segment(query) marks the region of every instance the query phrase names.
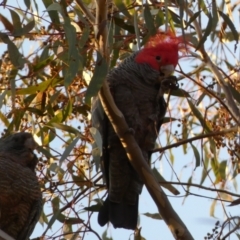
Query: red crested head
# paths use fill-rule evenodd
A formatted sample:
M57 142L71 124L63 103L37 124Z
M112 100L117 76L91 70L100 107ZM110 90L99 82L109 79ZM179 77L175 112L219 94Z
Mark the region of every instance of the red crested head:
M144 63L148 64L153 68L160 71L162 66L173 65L174 69L178 63L178 59L179 59L178 53L181 48L181 43L185 43L181 37L176 37L174 33L169 31L168 33L159 32L154 36L149 39L149 40L145 45L143 49L138 53L135 59L136 63Z

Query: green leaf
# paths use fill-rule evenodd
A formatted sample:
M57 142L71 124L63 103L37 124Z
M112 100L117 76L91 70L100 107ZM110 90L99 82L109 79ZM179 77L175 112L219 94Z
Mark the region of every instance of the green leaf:
M68 102L67 106L63 108L62 113L63 111L63 117L62 121L63 123L66 119L67 120L68 117L71 116L72 110L72 106L73 108L71 99L69 99Z
M68 49L69 47L68 54L68 59L67 63L68 67L67 67L66 71L63 72L64 78L64 83L65 87L67 87L71 84L77 73L79 68L81 58L79 54L78 53L78 49L76 49L76 44L77 46L76 40L77 36L76 35L76 30L70 22L70 19L66 17L65 20L64 24L64 28L68 44Z
M126 30L130 33L135 34L135 31L134 26L130 25L126 23L125 23L124 19L116 17L113 17L114 23L120 27Z
M51 120L46 126L52 126L63 131L65 131L69 133L72 133L81 137L81 138L85 138L84 135L81 134L78 130L71 126L65 125L61 123L53 122L52 119Z
M76 51L76 30L75 28L71 23L69 18L65 18L65 21L63 26L65 31L65 34L67 39L69 51L69 57L73 56Z
M41 83L36 86L31 86L27 88L17 89L16 92L17 95L23 95L34 94L38 91L44 92L47 88L56 86L58 84L62 83L62 79L56 78L52 79L49 79Z
M236 42L238 43L239 35L238 31L236 30L235 26L231 20L228 16L229 15L224 14L222 11L218 11L220 15L223 19L226 24L227 22L228 27L230 28Z
M215 211L215 206L216 206L218 201L216 200L214 200L211 205L210 210L210 216L215 217L214 213Z
M109 237L111 238L107 237L107 229L103 232L102 236L102 240L113 240L113 238Z
M147 3L144 9L144 17L147 28L150 34L151 35L155 35L157 30L154 24L153 18L148 4Z
M9 123L9 122L5 115L0 111L0 118L1 120L8 129Z
M84 210L94 212L99 212L99 211L102 206L102 204L94 204L96 205L92 205L88 207L85 207Z
M1 14L0 15L0 20L3 25L4 25L5 29L9 31L9 32L13 32L14 28L13 24L4 16Z
M27 107L26 110L27 111L28 111L35 114L39 116L44 116L44 114L42 110L35 108L31 107Z
M24 67L25 59L24 60L22 56L19 52L18 49L14 43L10 41L8 44L8 50L10 58L11 61L14 66L18 69L22 69Z
M189 190L192 185L192 176L190 177L189 178L187 182L188 184L187 183L187 188L186 195L184 196L183 205L186 199L189 195Z
M27 9L30 9L31 4L30 0L24 0L24 4L25 3Z
M182 124L182 139L184 140L188 139L188 123L187 125L184 121ZM188 153L187 152L187 143L186 143L182 145L184 154Z
M54 25L57 29L58 31L59 29L60 22L59 18L58 13L57 11L48 11L48 13L50 17L52 24L54 24ZM43 2L45 6L46 10L52 3L52 0L43 0Z
M155 177L161 186L168 190L175 195L179 195L180 193L176 188L166 181L156 168L154 167L152 170L153 173Z
M184 23L184 16L183 18L184 12L184 6L188 3L185 3L185 0L176 0L178 1L179 9L179 16L180 18L182 31L183 31Z
M40 146L36 149L48 158L53 158L52 154L48 151L50 150L43 148L45 147Z
M165 23L165 19L163 11L160 9L162 8L160 8L157 15L156 14L155 22L156 28L158 28L164 24Z
M162 220L163 219L160 215L159 213L143 213L142 215L146 216L150 218L158 220Z
M48 224L47 227L46 231L51 228L54 223L59 217L59 216L61 213L59 209L59 205L60 201L59 197L55 197L54 199L53 197L51 204L52 202L53 215Z
M78 40L78 44L80 48L84 48L84 47L87 42L89 38L90 30L89 28L85 27L82 32L82 35L79 41Z
M196 12L193 14L193 15L186 24L185 29L187 29L194 20L199 16L202 11L201 10Z
M187 97L187 99L188 103L194 115L199 121L206 132L211 132L211 131L207 125L201 113Z
M63 12L62 6L58 3L53 3L49 5L46 9L46 11L57 11L62 14Z
M6 35L8 34L2 33L0 31L0 37L3 43L8 44L8 43L10 40L8 36Z
M203 0L199 0L199 4L201 9L206 15L207 16L209 16L209 12L207 6L206 8L205 1Z
M119 11L128 18L131 19L132 19L132 17L130 13L129 14L128 9L125 4L123 0L114 0L114 2L116 5Z
M54 55L47 57L49 58L41 59L47 56L43 56L48 53L48 48L45 48L43 51L41 56L40 57L39 62L34 65L33 68L33 72L35 72L35 73L41 70L42 70L49 65L50 62L54 59Z
M180 88L176 90L171 90L170 94L173 96L182 97L190 97L190 94L186 91Z
M75 54L71 55L70 60L69 58L68 66L66 70L63 75L64 75L64 84L66 88L72 83L78 71L80 63L81 57L79 56L77 51L76 50Z
M168 9L168 11L171 21L175 22L177 24L181 25L182 23L179 16L174 12L172 10Z
M211 138L209 138L210 148L211 152L214 156L215 158L216 156L216 146L215 141Z
M141 229L143 228L139 227L141 228L136 228L134 234L134 240L146 240L141 234Z
M207 37L211 34L213 25L212 24L212 17L210 13L208 16L209 20L203 36L200 40L196 48L196 52L199 48L200 49L207 39Z
M200 155L197 148L191 143L190 144L193 150L195 156L196 164L194 170L199 166L200 166Z
M8 91L9 90L5 90L1 92L3 93L0 94L0 110L2 108L3 104L4 101L7 95Z
M239 240L240 238L240 234L239 234L235 232L234 233L238 238Z
M208 169L209 161L210 160L209 157L210 156L209 153L208 149L205 145L203 149L204 151L204 158L203 162L204 160L203 165L204 167L202 169L202 174L200 182L200 185L202 185L211 169L207 170Z
M97 54L97 60L96 65L93 76L86 92L85 99L85 103L90 106L91 104L91 97L97 95L98 91L99 91L106 76L108 71L108 66L106 61L101 55L98 51Z
M8 47L9 56L12 63L17 69L22 69L24 66L25 61L22 56L19 52L17 47L16 46L13 42L9 40L7 45Z
M230 90L232 94L232 95L237 102L240 103L240 95L239 91L238 91L233 87L232 86L230 83L227 83L228 87Z
M218 161L214 158L212 158L210 164L211 162L211 167L216 178L217 180L218 178L218 173L219 165ZM218 180L215 182L218 183Z
M78 218L70 218L63 215L65 219L64 220L62 223L72 225L76 224L80 224L84 222L82 219Z
M11 14L13 25L14 29L13 30L12 35L17 36L21 36L22 34L22 25L19 15L15 12L13 10L9 9L9 10Z
M92 182L88 181L85 177L85 175L83 171L79 171L81 174L77 176L76 175L72 175L72 176L74 183L82 189L84 188L82 187L86 187L84 186L88 187L88 188L93 186Z
M22 32L23 36L24 35L28 33L33 29L35 25L35 21L33 20L29 22L23 27Z
M196 105L197 106L201 103L205 96L207 96L207 95L204 91L197 100Z
M14 117L11 123L10 124L8 129L10 130L10 128L13 132L13 130L18 131L19 131L19 128L22 122L23 117L25 113L25 112L22 108L21 110L19 109L17 110L15 110L14 115Z
M164 117L163 120L163 124L165 123L174 122L172 121L177 121L178 119L171 117Z
M79 136L75 138L71 143L71 144L68 145L62 155L59 161L59 166L61 166L63 162L69 155L76 145L79 140Z
M224 161L220 162L218 171L219 173L219 175L220 181L225 180L226 180L226 172L227 162L225 159Z

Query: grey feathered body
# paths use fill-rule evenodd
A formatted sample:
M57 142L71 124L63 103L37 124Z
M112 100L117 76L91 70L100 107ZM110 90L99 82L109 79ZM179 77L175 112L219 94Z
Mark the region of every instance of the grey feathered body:
M111 70L107 77L111 93L118 108L122 112L129 127L132 131L146 161L150 161L151 152L154 148L161 124L166 111L166 104L163 97L159 96L160 84L159 80L160 76L158 71L152 69L148 64L137 64L134 60L137 52L121 63L118 67ZM105 178L107 183L108 191L108 196L102 208L99 213L99 224L103 226L109 221L117 228L135 229L137 225L138 213L138 197L142 190L143 184L140 178L129 162L125 151L119 139L107 117L102 111L100 100L96 99L93 103L92 122L93 126L98 128L102 136L103 142L103 153L101 159Z
M17 240L28 240L35 226L39 219L42 208L42 195L35 172L35 168L38 161L37 157L34 155L33 151L36 146L31 134L22 132L14 134L0 140L0 229L12 237Z

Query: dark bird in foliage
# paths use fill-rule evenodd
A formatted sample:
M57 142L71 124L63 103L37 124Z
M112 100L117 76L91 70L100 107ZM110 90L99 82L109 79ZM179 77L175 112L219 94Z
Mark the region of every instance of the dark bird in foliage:
M171 76L178 62L178 58L179 45L182 40L169 33L168 35L161 33L157 33L157 35L151 38L144 47L143 49L133 54L127 58L117 67L111 70L107 77L107 81L112 95L116 105L123 114L128 125L135 139L139 146L146 161L150 162L151 152L154 148L157 137L166 112L166 103L163 97L164 90L171 88L177 88L177 81L175 77ZM103 143L102 150L101 163L104 176L107 184L108 194L99 212L98 219L99 225L104 226L107 222L111 222L115 228L135 229L137 225L138 215L138 207L139 195L142 191L143 183L137 173L131 165L124 149L120 141L111 124L103 111L100 101L97 96L93 101L92 106L92 126L98 129L101 134Z
M24 240L28 239L33 231L35 226L39 219L42 208L42 196L35 170L38 160L33 151L38 146L30 133L20 132L22 133L16 133L0 139L0 229L12 237L17 240Z

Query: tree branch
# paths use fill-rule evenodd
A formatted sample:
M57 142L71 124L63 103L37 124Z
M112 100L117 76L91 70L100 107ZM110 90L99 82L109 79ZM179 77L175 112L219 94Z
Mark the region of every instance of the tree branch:
M182 182L166 181L162 182L164 181L158 181L160 185L161 184L166 184L177 185L193 187L199 188L209 191L224 193L226 194L240 198L240 195L235 193L230 192L226 190L220 189L215 188L205 187L202 185L197 184L193 183ZM225 201L230 203L233 201Z
M193 141L205 138L207 138L215 136L223 135L228 133L237 132L239 128L237 127L233 127L233 128L222 130L224 131L213 132L205 134L202 134L198 136L191 138L182 140L176 143L169 145L165 147L159 148L154 149L152 152L162 152L168 149L170 149L174 147L177 147L184 144L189 143Z

